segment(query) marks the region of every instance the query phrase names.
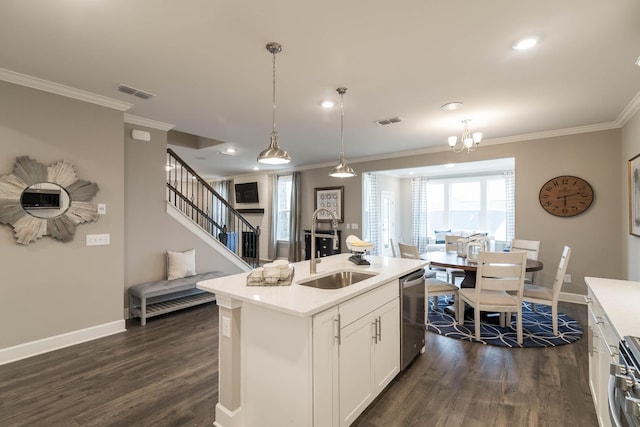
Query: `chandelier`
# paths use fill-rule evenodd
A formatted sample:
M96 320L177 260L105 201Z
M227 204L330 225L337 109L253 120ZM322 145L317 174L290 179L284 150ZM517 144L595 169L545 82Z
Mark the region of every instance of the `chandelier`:
M347 90L345 87L341 87L335 90L341 95L341 105L340 103L341 111L341 154L339 160L339 164L335 167L332 170L329 174L329 176L339 178L345 178L352 177L356 175L353 169L345 162L344 155L344 116L343 97Z
M479 145L482 139L482 132L474 132L473 134L469 131L468 124L471 120L470 119L466 119L461 121L464 125L464 128L460 142L459 144L456 136L452 136L448 137L448 143L451 149L455 152L463 152L466 148L467 153L472 151L476 149Z
M289 163L291 159L288 153L279 147L278 142L278 133L276 129L275 113L276 109L276 54L281 52L282 48L280 44L275 42L271 42L266 45L266 50L273 54L273 86L272 109L272 130L270 144L268 148L264 150L258 155L257 160L259 163L276 165Z

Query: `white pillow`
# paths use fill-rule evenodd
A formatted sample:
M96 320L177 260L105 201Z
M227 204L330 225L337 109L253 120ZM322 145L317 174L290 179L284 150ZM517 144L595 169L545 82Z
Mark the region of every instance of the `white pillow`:
M172 280L194 275L196 274L195 263L195 248L181 252L167 251L167 270L168 280Z

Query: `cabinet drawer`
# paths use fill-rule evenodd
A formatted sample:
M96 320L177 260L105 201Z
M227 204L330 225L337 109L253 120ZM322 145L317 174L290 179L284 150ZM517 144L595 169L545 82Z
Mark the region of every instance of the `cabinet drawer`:
M356 297L340 305L339 307L341 327L345 327L360 318L399 296L399 281L392 281L362 295Z

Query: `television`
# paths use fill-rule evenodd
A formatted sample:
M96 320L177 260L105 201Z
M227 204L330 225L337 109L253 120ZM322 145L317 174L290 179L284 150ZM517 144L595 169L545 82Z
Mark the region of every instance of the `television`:
M61 190L57 189L28 189L23 192L21 199L21 203L24 209L59 209L61 200Z
M258 192L258 182L249 182L247 183L241 183L235 184L235 197L236 203L259 203Z

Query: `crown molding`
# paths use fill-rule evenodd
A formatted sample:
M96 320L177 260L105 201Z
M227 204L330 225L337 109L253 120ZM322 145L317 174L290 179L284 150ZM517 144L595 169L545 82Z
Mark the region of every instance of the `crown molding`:
M620 127L623 127L628 121L630 119L640 110L640 90L620 114L615 122L618 123Z
M168 131L174 128L175 125L146 118L126 113L124 115L124 122L127 123L139 126L142 126L150 128L164 131Z
M134 105L132 104L79 89L27 75L19 73L6 69L0 68L0 80L66 97L94 104L121 111L126 111Z

